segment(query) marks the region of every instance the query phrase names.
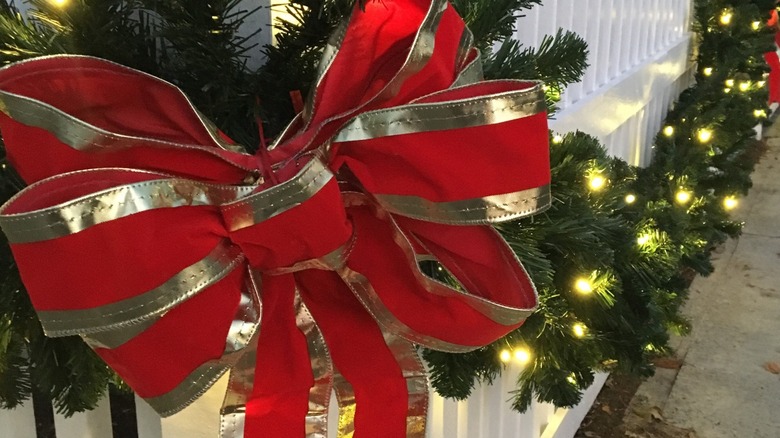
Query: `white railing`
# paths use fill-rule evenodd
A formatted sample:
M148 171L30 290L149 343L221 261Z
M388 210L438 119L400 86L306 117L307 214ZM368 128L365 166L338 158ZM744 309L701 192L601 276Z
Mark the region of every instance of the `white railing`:
M521 41L535 47L545 34L553 34L558 27L573 30L587 40L589 47L589 67L581 83L572 85L562 94L561 111L551 123L552 129L561 132L580 130L598 137L612 155L618 156L635 165L646 165L651 157L651 144L670 105L682 91L691 84L690 65L690 38L689 30L692 8L692 0L555 0L533 9L522 21L516 36Z
M580 130L598 137L611 153L637 165L646 164L650 157L653 137L659 129L669 107L683 89L691 83L689 20L692 12L691 0L548 0L544 6L533 9L520 22L516 37L526 45L536 46L544 34L553 34L560 27L578 32L589 42L590 65L581 84L574 84L562 93L561 110L551 124L552 129L561 132ZM519 370L511 367L492 385L478 387L470 399L460 402L433 397L429 412L430 438L572 438L607 377L600 373L594 384L583 396L582 403L573 409L558 409L548 404L536 403L523 415L510 410L508 402ZM201 399L181 413L162 420L141 400L136 403L139 438L213 438L217 436L218 412L225 384L224 378ZM109 403L107 399L95 410L67 418L55 414L57 438L112 438ZM35 416L29 403L18 409L0 412L0 438L31 438L35 436ZM257 4L257 0L246 0L246 5Z

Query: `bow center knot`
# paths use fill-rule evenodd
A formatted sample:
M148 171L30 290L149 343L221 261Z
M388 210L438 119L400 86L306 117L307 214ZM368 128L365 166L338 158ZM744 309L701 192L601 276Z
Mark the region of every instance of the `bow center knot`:
M287 273L310 268L331 269L338 265L338 254L347 246L352 236L352 226L347 218L336 177L320 158L315 156L302 163L290 164L291 168L278 171L279 176L292 175L281 183L268 188L260 187L250 195L220 207L230 239L242 249L252 267L273 274Z

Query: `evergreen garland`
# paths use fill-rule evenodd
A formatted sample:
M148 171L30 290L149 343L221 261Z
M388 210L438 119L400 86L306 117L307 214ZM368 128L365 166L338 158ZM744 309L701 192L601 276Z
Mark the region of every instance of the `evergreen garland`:
M689 325L680 312L692 273L709 274L711 248L740 232L741 224L730 220L728 210L737 197L747 192L755 156L754 126L766 115L763 52L773 50L772 33L764 24L774 0L697 0L694 19L699 42L696 85L684 92L667 118L665 127L655 139L653 161L642 170L608 155L595 139L581 132L551 137L554 206L547 213L498 227L530 272L540 292L540 307L521 328L496 343L465 355L425 351L435 389L445 397L466 398L478 380L489 381L502 371L503 362L515 355L526 361L512 405L524 411L534 399L569 407L579 402L580 392L592 383L594 370L624 371L644 375L652 373L651 358L668 350L668 330L686 333ZM25 19L9 1L0 0L0 63L5 64L36 56L59 53L77 53L103 57L153 74L179 85L193 100L196 106L230 136L251 148L258 147L257 115L270 136L277 134L294 115L289 92L307 92L328 35L351 7L351 0L294 0L286 6L291 20L281 23L276 46L263 48L267 63L256 71L246 65L247 50L255 50L237 30L253 10L241 10L239 1L73 0L64 7L47 0L30 0L34 11ZM57 410L67 415L95 406L109 382L119 384L112 373L79 338L48 339L43 334L4 240L0 251L0 407L14 408L34 391L50 396ZM578 81L586 67L586 44L575 34L561 30L533 49L508 39L523 11L539 4L541 0L453 0L471 28L482 51L487 78L543 79L547 85L550 110L566 85ZM0 167L0 201L5 201L24 186L10 167L3 163Z

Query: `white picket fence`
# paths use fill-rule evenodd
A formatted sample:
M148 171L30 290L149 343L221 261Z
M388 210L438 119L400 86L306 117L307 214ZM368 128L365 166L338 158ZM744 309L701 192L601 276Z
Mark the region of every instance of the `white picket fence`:
M652 142L672 102L691 82L690 44L689 23L692 12L691 0L547 0L544 6L533 9L520 22L516 37L525 44L536 46L544 34L553 34L560 27L573 30L588 40L591 65L581 83L570 86L562 95L561 110L551 124L552 129L562 133L577 130L585 131L599 138L612 154L636 165L646 164L650 159ZM606 379L606 374L599 374L593 386L585 392L581 404L572 409L557 409L550 404L536 403L523 415L510 410L508 402L519 370L511 365L496 383L488 386L480 386L468 400L457 402L433 396L429 412L430 438L572 438ZM216 438L218 423L217 416L225 384L223 379L199 401L179 414L162 420L142 401L137 401L138 438ZM107 400L95 410L68 419L55 414L57 438L112 438L109 404ZM35 438L35 419L30 403L22 408L0 412L0 438ZM254 18L253 27L271 15L264 13ZM245 0L245 7L256 5L259 0Z

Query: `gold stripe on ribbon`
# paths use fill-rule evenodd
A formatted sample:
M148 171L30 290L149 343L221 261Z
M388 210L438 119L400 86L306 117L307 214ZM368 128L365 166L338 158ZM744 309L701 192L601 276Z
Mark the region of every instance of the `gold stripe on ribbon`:
M289 180L260 192L245 197L237 201L223 205L222 210L228 230L234 231L257 224L298 206L319 192L334 176L324 163L317 157L312 157L299 173Z
M342 375L334 364L334 388L336 395L339 411L337 438L353 438L355 425L354 422L356 411L356 403L354 390L352 386Z
M453 71L460 72L463 68L473 47L474 41L473 34L468 27L464 27L461 36L458 47L457 54L455 60L455 67Z
M426 104L415 103L392 108L366 112L355 117L345 124L333 138L333 142L346 142L366 140L389 136L458 129L502 123L535 115L547 111L541 84L537 84L522 91L514 91L451 101Z
M446 202L434 202L421 197L410 195L393 195L385 194L375 195L376 199L384 208L392 213L425 221L448 224L488 224L512 220L538 213L549 208L551 201L550 185L540 187L506 194L486 196L485 197Z
M406 381L408 397L406 438L425 438L429 394L430 390L426 372L413 345L407 341L393 334L384 332L385 341L399 366Z
M306 338L313 377L313 385L310 389L309 394L308 410L305 420L305 438L328 438L328 410L333 383L333 367L331 357L323 336L320 330L300 296L299 291L295 291L296 325Z
M398 319L384 305L368 279L362 274L347 267L344 267L337 271L347 285L372 316L384 330L395 333L412 342L437 350L455 353L465 353L482 347L478 345L470 346L451 343L416 331Z
M370 103L380 99L388 99L396 95L408 79L423 69L433 54L436 33L442 16L448 6L447 0L433 0L415 36L406 59L394 77L390 79L378 94L362 104L344 113L335 115L322 122L323 126L348 114L356 113ZM307 151L311 145L311 141L301 148L302 153ZM316 106L315 96L311 96L312 105ZM338 52L334 51L334 57ZM311 136L313 140L317 136ZM330 68L330 63L326 68Z
M483 67L481 59L481 53L477 50L477 56L461 70L453 83L450 87L450 89L473 84L482 81L484 78Z
M318 66L318 71L316 79L309 95L306 101L301 115L304 121L304 126L302 131L306 129L310 126L312 116L317 99L317 93L327 72L328 72L339 51L345 37L348 26L350 20L350 16L346 16L339 24L329 38L328 42L324 48ZM271 149L275 147L278 143L274 142Z
M38 310L38 315L46 334L51 337L57 337L81 334L85 335L118 329L134 330L131 326L156 317L214 284L223 278L244 260L244 256L238 248L225 239L218 244L206 257L185 268L157 287L139 295L121 301L87 309L75 310ZM145 327L139 326L142 332ZM103 340L109 343L113 341Z
M504 305L470 293L465 286L462 291L432 279L425 275L419 268L416 255L412 245L389 213L380 207L373 210L379 218L393 225L393 240L405 254L409 266L418 283L422 285L428 292L444 296L457 296L466 301L469 306L499 324L510 326L521 322L533 313L536 308L521 308ZM481 347L455 344L417 332L398 319L384 304L367 278L362 274L345 266L336 271L382 328L398 335L411 342L442 351L457 353L469 352ZM370 205L372 201L363 193L344 193L345 206ZM513 262L526 274L525 269L515 254ZM499 242L503 242L510 254L514 254L497 232L493 230L496 234ZM538 295L534 285L529 282L534 296Z
M177 387L162 395L155 397L143 398L161 417L167 417L177 413L189 405L204 393L229 369L229 365L218 363L207 363L197 368L184 379Z
M110 148L130 148L141 143L157 145L161 147L172 147L180 149L198 150L212 155L235 166L247 171L255 170L227 160L219 153L220 149L209 146L176 143L149 137L140 137L111 132L90 124L44 102L5 91L0 91L0 110L14 120L27 125L43 129L53 134L64 144L76 150L87 152ZM221 148L225 147L222 143L214 141Z
M262 304L260 296L259 281L250 269L246 287L248 292L242 293L240 303L227 337L225 350L226 358L233 352L241 352L230 370L230 376L226 393L220 412L220 438L243 438L246 415L246 405L253 391L259 329L262 310Z
M64 119L58 122L47 122L44 117L50 113L46 107L59 111L53 106L28 98L11 93L0 91L0 111L12 118L23 123L39 127L55 134L58 138L63 139L56 132L71 129L77 130L80 123L91 130L95 129L103 131L95 127L64 113L70 119ZM124 74L144 76L173 90L186 102L190 110L196 115L216 146L228 150L241 153L247 153L242 145L232 145L223 140L213 122L197 110L188 96L177 87L171 83L153 75L105 59L82 55L48 55L29 59L13 63L0 69L15 68L19 65L30 62L39 63L44 60L52 61L70 59L95 61L123 71ZM14 96L25 99L30 103L39 102L43 107L16 102ZM47 124L43 127L33 123L28 123L17 117L14 114L32 121ZM158 143L168 143L156 139L144 138L146 140ZM58 65L55 69L60 73L66 71ZM77 135L72 138L86 140L87 137ZM66 142L65 143L77 149L82 148ZM71 124L73 119L79 121L76 125ZM59 128L55 131L46 126ZM128 138L137 138L128 136L121 136ZM119 134L108 133L114 135Z
M158 414L164 417L172 415L182 410L203 394L227 371L231 372L228 388L221 411L221 438L240 438L243 434L243 425L245 417L245 404L251 395L254 379L254 369L262 308L259 292L250 271L250 278L241 295L240 301L226 338L224 353L220 358L208 362L198 367L172 390L159 396L145 399Z
M55 239L83 231L93 226L142 212L156 209L192 206L217 205L238 199L251 193L254 187L250 186L237 186L208 184L186 179L161 179L122 185L80 197L75 200L43 209L23 213L0 215L0 225L11 243L27 243ZM38 183L51 183L51 178ZM5 205L14 204L12 200Z

